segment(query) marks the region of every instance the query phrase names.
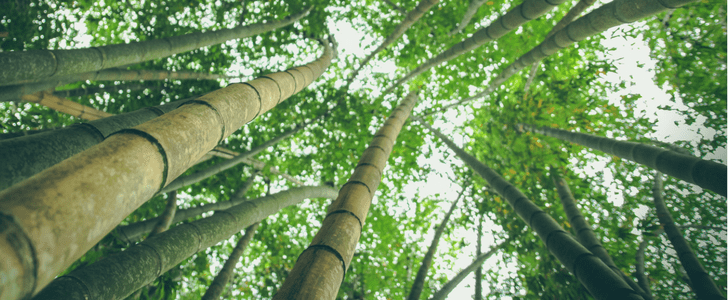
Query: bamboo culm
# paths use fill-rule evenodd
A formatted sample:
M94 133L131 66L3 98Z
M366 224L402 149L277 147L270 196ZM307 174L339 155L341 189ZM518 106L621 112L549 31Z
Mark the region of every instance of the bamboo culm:
M203 219L180 225L150 238L119 253L113 254L104 259L75 270L68 274L57 278L32 299L55 299L59 300L76 299L122 299L138 289L151 282L168 270L194 254L227 239L243 229L288 206L297 204L305 199L316 198L334 198L338 192L329 186L317 186L315 187L298 187L254 200L248 201Z
M471 0L468 7L461 20L456 27L451 31L447 34L450 36L460 33L468 24L472 18L478 10L487 0Z
M728 169L726 165L679 153L644 144L618 140L587 134L546 127L535 127L519 123L519 128L584 146L615 156L642 164L648 167L714 192L725 197L728 179Z
M705 300L710 300L727 299L722 293L708 273L704 268L676 225L664 201L662 175L659 171L655 173L652 193L657 216L677 254L677 255L689 278L693 289L696 294L698 299Z
M147 238L163 232L169 229L176 212L177 205L176 203L177 195L176 191L172 191L168 195L167 203L163 212L158 218L157 222Z
M120 91L136 91L148 89L152 90L161 89L157 86L138 84L120 84L118 85L107 85L103 87L86 87L68 90L58 90L53 92L53 96L54 95L58 97L63 97L67 98L72 97L80 97L84 96L97 94L102 93L107 93L112 94L117 93Z
M593 297L599 300L604 299L644 299L625 282L623 278L615 273L600 259L594 255L571 236L552 218L527 198L524 194L494 171L457 146L448 138L437 130L433 128L426 122L420 120L421 124L429 129L433 134L439 138L466 164L490 184L496 192L506 199L516 212L538 235L552 254L583 284Z
M69 266L121 222L123 218L148 200L240 127L307 86L322 74L330 64L335 52L329 43L324 43L324 53L314 62L282 72L273 73L245 83L236 83L193 100L170 112L132 128L117 132L100 143L0 192L0 230L0 248L8 254L0 257L0 273L9 274L0 298L13 300L30 296L46 286L56 275ZM17 237L12 245L8 241L8 235Z
M341 189L337 198L329 207L325 218L319 230L309 246L299 257L296 263L281 287L273 299L335 299L348 267L353 257L372 199L381 180L381 176L398 135L409 116L417 100L417 90L409 93L394 110L375 135L369 146L362 155L353 173L347 182Z
M418 271L407 299L410 300L418 300L423 290L427 273L432 263L433 258L436 252L439 241L446 227L452 213L455 209L459 200L463 196L464 189L463 189L451 206L447 213L445 215L442 222L436 231L430 246L422 261L421 265Z
M499 250L503 248L511 240L507 240L497 245L492 248L487 252L478 256L471 264L457 274L430 298L430 300L442 300L446 299L449 294L471 273L480 267L481 267L484 262Z
M0 86L26 83L44 80L53 80L66 75L91 72L157 59L207 46L223 43L228 40L248 37L289 25L310 13L311 7L303 11L279 20L208 32L201 32L147 41L71 50L47 50L19 51L0 53L0 65L4 65L0 72Z
M564 0L525 0L523 3L510 10L504 15L497 19L487 27L480 29L470 37L453 46L419 66L386 89L383 94L388 94L397 87L432 68L455 58L474 49L499 38L529 21L535 19L549 11L556 6L566 1Z
M246 249L253 237L260 223L261 222L257 222L245 229L245 233L237 243L232 252L217 275L215 277L205 293L201 299L204 300L214 300L219 299L222 292L232 276L235 269L235 266L240 259L244 250Z

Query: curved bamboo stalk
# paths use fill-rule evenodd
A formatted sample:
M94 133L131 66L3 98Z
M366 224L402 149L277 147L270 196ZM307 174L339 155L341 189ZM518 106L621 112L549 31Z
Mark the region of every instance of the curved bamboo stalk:
M653 198L658 218L675 250L682 265L685 269L698 299L712 300L715 299L726 299L713 280L703 267L695 254L676 226L663 198L663 191L662 174L657 171L654 178L653 193Z
M432 263L433 258L436 252L439 241L446 227L452 213L456 207L465 190L465 186L451 206L449 210L445 215L441 224L437 229L429 247L423 259L420 267L418 271L407 299L410 300L419 300L424 286L427 273Z
M355 69L346 81L345 86L349 86L353 81L364 66L366 66L373 57L393 43L403 35L407 29L413 25L418 20L432 7L437 4L440 0L421 0L415 8L415 9L409 12L401 23L397 25L391 34L386 38L382 44L360 62L359 67Z
M641 294L644 299L648 300L652 300L651 293L646 292L630 278L625 275L616 265L611 257L600 241L596 236L591 226L580 212L572 193L567 183L556 171L552 169L552 179L555 185L565 213L569 222L576 233L577 240L587 249L596 256L600 258L614 273L622 277L623 279L632 289Z
M487 252L476 257L476 259L468 266L457 274L430 298L430 300L442 300L446 299L449 294L471 273L480 267L481 267L484 262L499 250L501 249L510 242L510 240L506 240L497 245L492 248Z
M658 0L615 0L604 5L575 21L570 23L564 28L555 33L549 38L519 58L513 63L503 69L500 74L493 79L485 90L475 95L445 106L438 110L440 112L481 98L491 93L512 76L528 66L572 44L604 31L612 27L636 21L667 10L672 9L697 1L698 0L672 0L668 1Z
M310 13L311 7L301 12L290 15L281 20L236 27L232 29L224 29L208 32L200 32L171 37L140 42L70 50L49 50L21 51L0 53L0 63L3 67L0 71L0 86L11 85L33 82L55 80L67 75L90 72L157 59L207 46L223 43L228 40L248 37L289 25Z
M380 182L382 173L397 137L417 100L417 91L412 91L404 98L375 135L370 145L365 151L348 182L342 187L336 200L329 206L327 214L320 229L309 246L301 255L280 289L272 299L335 299L353 255L374 194Z
M468 7L461 20L458 24L453 30L448 33L448 37L459 33L466 27L480 7L487 1L485 0L471 0Z
M523 124L518 124L522 129L588 147L615 156L642 164L646 166L687 182L692 183L726 197L728 177L728 168L722 164L644 144L618 140L581 133L546 127L538 128Z
M583 284L593 297L597 299L644 299L631 288L620 276L616 274L600 259L590 252L569 234L550 216L533 203L518 189L494 171L460 148L444 135L424 121L419 121L436 136L442 140L461 160L484 179L502 196L506 199L516 212L538 235L553 255Z
M146 240L119 253L113 254L97 262L75 270L56 279L32 299L122 299L155 279L193 254L208 248L226 239L245 228L286 207L311 198L334 198L338 192L329 186L316 186L314 187L299 187L254 200L248 201L207 218L180 225Z
M214 300L219 299L225 286L227 285L231 278L235 269L235 266L240 259L244 250L245 250L251 241L260 223L261 222L257 222L246 228L244 236L239 240L220 271L215 277L205 293L201 299L204 300Z
M1 219L0 248L6 255L0 257L0 273L12 274L6 278L7 285L0 296L4 299L16 299L29 296L41 289L59 273L70 265L116 226L125 217L190 167L225 138L245 124L307 86L322 74L330 64L334 52L327 42L322 56L312 63L283 72L274 73L248 82L235 84L207 94L172 111L133 128L120 131L87 150L63 161L18 184L0 192L0 209L5 217ZM19 243L9 243L8 235L18 236Z
M489 26L479 30L470 37L455 45L419 66L397 81L385 90L383 94L388 94L396 87L401 85L418 75L436 66L453 59L476 48L501 37L525 23L536 18L549 11L557 5L566 1L564 0L525 0L523 3L510 10L504 15L497 19Z

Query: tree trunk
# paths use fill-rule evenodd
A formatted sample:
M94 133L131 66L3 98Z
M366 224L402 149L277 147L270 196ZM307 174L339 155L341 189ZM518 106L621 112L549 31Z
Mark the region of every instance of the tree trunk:
M639 143L624 141L618 141L613 139L586 134L545 127L538 128L519 124L522 129L570 142L604 152L608 154L639 163L669 175L712 191L725 197L727 188L727 177L728 169L726 165L671 151Z
M201 299L204 300L214 300L219 299L225 286L227 285L231 278L236 265L246 247L248 246L260 223L257 222L247 228L244 235L237 243L235 247L225 263Z
M548 32L545 38L546 39L550 38L554 33L564 28L585 11L589 7L597 0L580 0L577 4L573 6L565 16ZM533 81L540 64L541 59L531 65L531 70L524 88L524 91L527 93Z
M140 84L121 84L119 85L108 85L103 87L80 88L68 90L54 91L53 95L60 98L79 97L96 94L103 93L107 93L112 94L117 93L120 91L135 91L148 89L155 90L161 88L157 86L151 86Z
M456 207L458 202L464 191L464 188L463 190L452 204L449 210L445 215L442 222L436 231L432 241L418 271L407 299L410 300L419 300L424 286L428 271L432 263L433 258L436 252L439 241L452 213Z
M320 229L309 246L299 257L294 267L273 299L335 299L353 255L374 194L380 182L382 172L391 153L397 137L417 101L417 91L412 91L404 98L375 135L369 147L365 150L348 182L342 187L337 198L328 208L328 213L323 222Z
M486 43L497 39L503 36L512 30L517 28L528 21L536 18L549 11L555 6L564 2L566 0L525 0L525 1L509 11L504 15L494 21L487 27L480 29L470 37L455 45L419 66L389 87L383 94L388 94L396 87L401 85L418 75L436 66L453 59L478 47Z
M483 300L482 289L482 265L481 263L475 271L475 293L474 300ZM477 228L478 232L478 235L476 247L476 257L480 257L482 253L482 231L483 215L481 215L479 219L479 223Z
M616 265L613 260L594 233L592 228L580 212L572 193L566 181L560 177L556 170L553 168L551 174L565 213L569 222L576 233L577 240L588 250L593 254L601 259L614 273L623 278L624 282L628 284L634 290L639 293L645 300L652 300L651 294L647 293L641 288L631 279L624 274Z
M298 124L295 128L294 128L282 133L276 137L267 141L260 145L252 148L250 150L240 154L233 158L186 176L178 177L168 185L160 190L158 193L165 193L173 190L177 190L181 188L201 181L209 177L233 167L239 164L244 160L253 156L287 138L304 128L310 123Z
M658 218L663 226L668 238L672 244L682 265L685 269L692 284L693 289L696 294L698 299L726 299L716 285L711 277L703 267L688 243L684 238L679 230L676 226L663 198L663 189L662 174L657 172L654 178L653 193L653 198Z
M486 0L471 0L468 7L461 20L456 27L451 31L447 34L450 36L460 33L469 23L474 15L476 14L480 6L486 2Z
M214 203L206 204L195 207L179 210L177 210L172 219L172 225L200 215L206 212L224 210L247 201L244 195L252 186L255 178L260 172L256 172L247 179L231 198L229 201L222 201ZM127 243L133 243L139 241L142 235L152 231L154 225L160 221L160 217L154 218L122 226L118 226L115 230L115 235L121 240Z
M307 86L324 72L333 58L334 50L325 42L323 55L312 63L283 72L274 73L245 83L233 84L193 100L173 111L130 129L121 130L98 144L51 167L20 183L0 192L0 209L7 217L1 219L0 246L8 257L0 262L0 273L12 274L5 278L8 283L0 298L15 299L26 297L40 290L115 227L126 216L149 199L195 163L224 139L245 124ZM16 235L18 242L9 243L8 234ZM22 257L20 261L9 257Z
M175 215L177 204L177 191L172 191L174 192L169 193L165 209L161 215L157 218L158 220L154 227L147 238L148 238L168 230L170 226Z
M90 72L162 58L175 54L222 43L228 40L248 37L289 25L308 14L311 7L302 12L290 15L284 19L280 20L207 32L200 32L165 38L140 42L70 50L47 50L21 51L0 53L0 63L4 66L0 71L0 85L15 85L24 83L53 80L57 81L68 75Z
M491 169L457 146L443 134L432 128L427 122L419 121L435 135L441 139L461 160L490 184L502 197L506 199L516 212L540 237L550 251L586 288L595 299L644 299L623 281L622 277L616 274L605 264L577 241L560 226L555 220L534 204L519 190Z
M77 269L66 275L57 278L38 294L33 299L122 299L141 287L151 282L168 270L192 255L225 240L243 229L288 206L296 204L307 198L334 198L338 192L329 186L294 188L269 196L246 202L203 219L180 225L146 240L119 253L113 254L92 264Z
M425 14L428 10L439 2L439 0L421 0L415 8L415 9L409 12L401 23L397 25L391 34L385 39L383 43L365 58L360 63L358 68L354 70L347 80L345 86L349 86L353 81L364 66L366 66L373 57L380 52L385 49L402 36L405 32L410 27Z
M446 110L483 97L490 94L512 76L528 66L574 43L585 39L590 36L600 33L612 27L636 21L675 7L679 7L698 0L674 0L670 2L671 7L663 6L659 0L615 0L606 4L573 22L554 34L539 45L520 57L512 64L502 69L501 73L492 80L484 91L441 108L437 111L442 112Z
M83 120L96 120L108 117L114 115L109 113L92 108L67 99L58 97L51 93L47 92L39 92L34 94L25 95L21 97L21 100L41 105L62 113L68 114Z
M499 250L511 240L507 240L497 245L492 248L487 252L476 257L476 259L468 266L457 274L430 298L430 300L444 300L454 289L458 285L471 273L475 270L482 266L485 261Z

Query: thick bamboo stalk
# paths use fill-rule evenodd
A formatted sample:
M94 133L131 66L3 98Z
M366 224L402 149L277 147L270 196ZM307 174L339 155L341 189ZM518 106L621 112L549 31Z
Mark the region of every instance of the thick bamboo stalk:
M298 187L272 195L249 201L218 213L210 217L183 224L148 239L119 253L113 254L97 262L78 269L56 279L32 299L54 299L58 300L73 299L122 299L138 289L151 282L168 270L194 254L227 239L243 229L288 206L297 204L305 199L316 198L334 198L338 191L326 185L316 187Z
M502 197L506 199L520 217L538 234L549 250L586 288L595 299L644 299L625 282L620 275L616 274L600 259L594 255L571 236L552 218L527 198L522 192L491 169L457 146L449 139L426 122L421 121L422 124L438 137L466 164L490 184Z
M557 5L566 1L564 0L523 0L525 1L509 11L504 15L500 17L487 27L481 29L468 38L455 45L419 66L389 87L383 94L388 94L396 87L402 85L416 76L436 66L446 62L485 44L501 37L529 21L534 19L549 11Z
M569 11L546 35L546 39L550 38L553 34L564 28L585 11L585 10L596 2L596 0L581 0L572 7ZM527 93L533 81L540 65L541 59L531 65L531 69L526 83L524 89Z
M177 190L181 188L201 181L209 177L233 167L241 163L246 159L251 157L287 138L304 128L311 123L297 124L297 126L253 148L230 159L214 165L207 168L186 176L178 177L168 185L161 189L158 193L166 193L170 191Z
M59 129L11 139L0 141L0 157L5 158L0 161L0 190L3 190L28 178L54 165L101 142L115 132L127 128L131 128L175 109L187 101L177 101L158 106L145 108L132 112L92 121L87 123L77 124Z
M403 35L407 29L413 25L418 20L431 8L437 4L440 0L421 0L415 8L407 14L404 20L395 27L392 33L388 36L386 38L382 44L360 62L359 67L353 71L347 80L345 86L349 86L351 84L363 67L367 65L373 57L393 43Z
M699 299L703 300L726 299L706 270L705 270L695 254L675 224L673 219L664 201L662 175L660 172L656 172L654 179L653 192L653 198L658 218L663 226L668 238L673 246L677 255L689 278L693 289Z
M442 300L446 299L449 294L471 273L480 267L481 267L484 262L499 250L503 248L510 240L506 240L497 245L492 248L487 252L476 257L476 259L468 266L457 274L430 298L430 300Z
M175 215L177 206L176 203L177 195L176 191L174 191L170 193L169 192L166 206L164 211L158 218L157 222L147 238L163 232L169 229Z
M173 217L171 223L174 224L196 217L206 212L224 210L247 201L244 195L252 186L255 178L260 172L256 172L239 187L229 201L222 201L214 203L205 204L185 209L177 210ZM153 227L161 220L161 217L158 217L122 226L117 226L114 234L122 241L126 243L133 243L141 240L141 236L152 231Z
M111 93L109 94L117 93L120 91L135 91L149 89L161 89L157 86L151 86L140 84L121 84L119 85L107 85L103 87L80 88L68 90L54 91L53 94L54 96L62 98L77 97L102 93Z
M639 163L666 174L712 191L725 197L728 179L727 175L728 171L726 165L675 152L644 144L618 140L587 134L546 127L537 128L527 125L519 125L525 130L559 139L601 151L608 154Z
M608 267L618 275L622 277L625 282L634 290L639 293L645 300L652 300L651 294L646 292L630 278L625 275L616 265L611 257L600 241L596 236L591 226L580 212L572 193L568 185L564 179L560 177L556 171L552 169L552 179L555 185L565 213L569 222L576 233L577 240L587 249L602 260Z
M451 31L447 35L451 36L461 32L468 24L472 18L478 10L487 0L471 0L468 7L461 20L456 27Z
M0 227L0 252L7 253L0 258L0 272L9 275L6 279L7 284L0 297L4 299L19 299L37 292L114 228L122 219L149 199L195 163L224 139L245 124L307 86L322 74L330 64L334 52L326 42L323 55L312 63L283 72L273 73L245 83L234 84L191 101L172 111L133 128L120 131L98 144L51 167L20 183L0 192L0 209L5 217ZM7 236L12 234L23 243L10 243ZM32 247L32 252L23 247Z
M47 50L21 51L0 53L0 65L4 65L0 72L0 86L52 80L57 80L67 75L90 72L157 59L207 46L223 43L228 40L248 37L289 25L310 13L311 7L301 12L283 18L285 19L207 32L201 32L147 41L71 50Z
M465 189L463 190L452 204L449 210L444 217L442 222L436 231L430 246L428 248L427 252L423 258L421 265L418 271L407 299L410 300L419 300L424 286L427 273L432 263L433 258L436 252L439 241L452 213L456 207L458 202L462 196Z
M87 120L96 120L108 117L114 115L109 113L92 108L64 98L59 97L49 92L40 92L33 94L25 95L21 97L21 100L28 102L36 103L62 113L68 114L80 119Z
M397 137L417 100L417 91L412 91L404 98L375 135L370 145L364 152L353 174L339 192L337 199L329 206L327 214L320 229L309 246L299 257L294 267L273 299L335 299L353 255L374 194L380 182L383 171Z
M485 90L475 95L445 106L438 110L440 112L481 98L490 94L512 76L528 66L574 43L585 39L590 36L600 33L612 27L636 21L667 10L672 9L697 1L697 0L615 0L604 5L571 23L519 58L515 62L503 69L500 74L493 79Z
M235 269L235 266L240 259L244 250L246 249L255 233L260 223L261 222L257 222L247 228L246 228L244 236L238 241L235 247L223 266L222 268L216 276L201 299L204 300L214 300L219 299L225 286L227 285L231 278Z

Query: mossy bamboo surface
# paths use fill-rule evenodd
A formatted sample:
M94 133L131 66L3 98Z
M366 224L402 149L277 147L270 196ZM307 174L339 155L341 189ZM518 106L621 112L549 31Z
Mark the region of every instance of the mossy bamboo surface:
M675 224L671 214L666 205L663 194L663 188L662 175L659 171L655 173L652 193L657 216L675 251L690 280L691 285L698 299L703 300L713 300L726 299L706 270L705 270L692 249Z
M0 53L0 63L3 67L0 71L0 86L11 85L33 82L55 80L67 75L90 72L157 59L207 46L223 43L228 40L248 37L289 25L308 14L311 8L289 16L283 19L244 26L207 32L201 32L147 41L71 50L47 50L19 51Z
M307 249L300 255L294 267L273 299L335 299L348 267L354 254L372 199L381 180L381 176L399 133L410 114L417 100L417 91L411 91L401 102L378 131L369 146L364 152L348 182L342 187L335 201L329 206L327 214L318 232Z
M387 94L397 87L407 82L416 76L436 66L446 62L485 44L501 37L529 21L539 17L561 3L565 2L565 0L524 0L521 4L510 10L504 15L500 17L488 26L479 30L470 37L462 41L422 64L390 86L383 94Z
M539 45L520 57L510 65L506 67L490 82L485 90L475 95L445 106L437 111L443 111L481 98L490 94L512 76L525 68L574 43L585 39L590 36L598 34L612 27L633 22L667 10L672 9L697 1L698 0L615 0L604 5L571 23L564 28L556 32Z
M728 186L728 169L726 165L714 162L641 143L614 140L610 138L546 127L534 127L527 125L520 125L526 130L577 144L625 159L639 163L666 174L712 191L725 197Z
M307 198L334 198L337 194L336 189L326 186L292 188L279 193L246 202L215 214L213 216L177 226L169 230L149 238L142 242L119 253L113 254L92 264L77 269L56 279L32 299L76 300L85 299L122 299L155 279L190 256L227 239L243 229L288 206L297 204Z
M407 299L410 300L419 300L425 284L425 280L438 246L439 241L452 213L456 207L458 202L464 191L464 190L452 204L450 208L444 217L442 222L436 231L430 246L429 246L414 280Z
M424 126L429 128L432 133L438 137L466 164L490 184L498 194L505 198L514 210L538 235L550 251L586 288L594 298L599 300L624 299L644 299L631 288L620 276L616 274L600 259L589 251L562 228L556 221L527 198L522 192L491 169L457 146L448 138L437 130L433 128L426 122L420 121Z
M312 63L283 72L273 73L245 83L234 84L186 103L177 109L130 129L119 131L98 144L51 167L22 182L0 192L0 209L2 213L0 239L0 252L7 253L0 258L0 273L9 274L0 299L16 299L30 296L41 289L118 225L121 220L181 174L228 136L245 124L307 86L324 72L333 58L334 50L325 42L323 55Z
M260 223L257 222L245 229L245 233L236 244L236 245L221 269L214 279L201 299L204 300L214 300L219 299L225 286L227 285L235 269L235 266L240 259L244 250L246 249L253 237Z
M421 0L413 10L406 14L405 19L395 27L392 33L388 36L385 39L380 45L359 63L359 67L353 71L347 80L345 86L349 86L353 81L364 66L368 64L374 56L389 46L402 36L407 30L410 27L418 20L431 8L437 4L440 0Z
M577 240L587 249L602 260L608 267L618 275L622 277L625 282L634 290L639 293L645 300L652 300L651 294L647 293L630 278L625 275L617 266L594 232L591 226L580 212L572 193L566 181L562 178L552 168L552 179L556 187L563 209L572 228L576 233Z

